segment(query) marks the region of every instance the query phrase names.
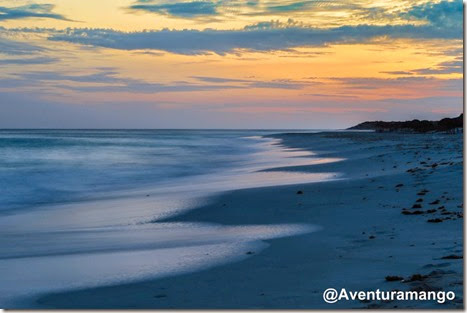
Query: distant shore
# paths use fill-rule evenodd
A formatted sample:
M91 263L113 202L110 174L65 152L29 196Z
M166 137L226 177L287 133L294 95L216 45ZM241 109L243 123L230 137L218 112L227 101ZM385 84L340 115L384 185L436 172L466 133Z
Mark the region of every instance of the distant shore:
M364 122L349 128L349 130L374 130L378 132L413 132L418 133L437 132L458 133L462 132L463 126L463 113L457 117L453 118L445 118L438 121L419 120L417 119L409 121L385 122L387 121L370 121Z
M304 172L342 173L343 180L295 185L238 190L222 194L207 205L169 219L170 221L201 222L229 225L253 225L302 223L320 226L320 231L292 237L269 240L270 246L262 251L243 251L249 257L241 261L194 273L134 283L45 295L36 300L34 307L72 309L123 308L222 309L244 309L403 308L462 308L463 284L462 262L463 250L463 162L462 155L463 139L461 134L411 134L342 132L344 133L288 134L275 135L285 147L310 150L321 158L345 158L339 162L273 169ZM330 305L323 301L322 292L328 288L355 290L443 290L456 292L456 301L443 304L428 302L340 302ZM404 281L385 281L388 276L400 277Z

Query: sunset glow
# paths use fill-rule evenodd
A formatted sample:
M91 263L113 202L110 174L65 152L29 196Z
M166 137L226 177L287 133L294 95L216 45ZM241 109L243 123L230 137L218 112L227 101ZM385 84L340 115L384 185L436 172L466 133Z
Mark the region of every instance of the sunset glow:
M236 0L227 1L99 0L0 1L0 127L181 128L343 128L368 119L390 120L416 118L436 119L459 114L462 110L462 1L378 1L360 0L356 1Z

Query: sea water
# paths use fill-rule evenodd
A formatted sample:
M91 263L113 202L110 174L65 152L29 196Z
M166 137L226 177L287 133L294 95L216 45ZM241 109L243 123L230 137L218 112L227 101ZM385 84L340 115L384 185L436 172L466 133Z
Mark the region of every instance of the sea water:
M268 246L262 240L293 235L317 230L312 225L277 225L227 226L202 223L170 223L161 221L170 216L205 205L217 194L236 189L318 181L335 178L335 173L305 173L281 171L262 171L269 168L300 165L323 161L309 152L281 147L278 140L262 137L279 131L171 130L1 130L0 136L0 237L0 307L11 308L29 307L33 298L44 293L114 284L180 274L247 258L244 252L253 249L258 252Z

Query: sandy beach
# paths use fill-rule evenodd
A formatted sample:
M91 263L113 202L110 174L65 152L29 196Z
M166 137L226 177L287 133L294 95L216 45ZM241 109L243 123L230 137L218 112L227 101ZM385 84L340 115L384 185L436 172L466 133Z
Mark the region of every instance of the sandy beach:
M155 0L82 1L0 0L0 260L0 310L229 310L464 309L464 211L465 5L461 0L330 1L312 0Z
M462 174L463 168L462 135L343 132L311 134L282 134L272 136L281 139L280 145L288 148L311 150L317 157L344 159L337 162L273 169L269 171L334 172L342 174L339 180L306 184L238 190L221 194L209 204L168 219L172 222L199 222L229 225L309 224L319 227L320 231L267 241L268 247L261 251L243 251L243 257L235 262L193 273L140 282L44 295L35 300L35 308L167 308L190 309L253 309L294 308L298 309L337 308L463 308L463 209ZM378 302L343 301L333 304L323 302L322 293L327 288L354 290L442 290L455 292L457 299L441 304L432 301ZM397 276L404 280L387 281L386 276Z

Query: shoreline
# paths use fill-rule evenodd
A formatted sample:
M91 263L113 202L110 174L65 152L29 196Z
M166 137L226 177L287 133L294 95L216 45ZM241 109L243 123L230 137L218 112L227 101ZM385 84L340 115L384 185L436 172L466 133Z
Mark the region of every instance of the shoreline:
M459 308L462 304L458 302L441 305L429 302L376 303L342 302L330 305L322 301L322 292L328 288L346 288L350 290L383 290L421 288L441 288L455 291L457 302L463 294L462 260L440 259L450 255L463 255L463 219L457 215L444 215L452 219L428 224L427 219L442 218L444 212L411 215L401 214L403 208L410 208L419 197L423 198L423 208L431 207L428 203L439 200L448 212L463 211L456 207L462 204L462 137L458 135L430 134L405 136L398 134L346 133L284 134L272 136L281 139L284 147L311 150L322 158L346 158L339 162L282 168L300 172L341 172L346 176L344 180L238 190L221 194L210 204L166 219L171 222L203 222L225 225L256 225L304 223L322 226L321 231L290 237L268 240L269 247L259 253L244 251L249 257L242 261L188 274L140 282L51 294L40 297L35 306L41 308L206 308L238 309L245 308L294 308L301 309L371 307ZM407 282L386 282L384 277L395 275L406 277L419 273L428 276L419 281ZM430 158L430 167L418 164ZM417 195L424 189L429 190L423 197Z
M240 145L231 148L240 153L236 166L219 168L216 173L206 173L201 176L181 177L175 181L159 184L156 180L152 187L137 186L124 192L115 191L83 201L37 207L32 210L14 210L13 214L3 214L0 219L2 249L0 253L0 269L3 279L0 289L2 296L0 301L6 308L30 308L34 306L30 299L52 292L60 292L153 279L198 271L249 257L241 252L249 247L266 247L265 240L317 230L313 225L290 224L239 226L227 227L219 224L159 222L169 217L209 203L218 194L234 189L322 180L330 175L276 172L272 175L261 171L269 166L310 164L318 160L305 151L294 149L287 150L277 146L278 139L264 138L249 133L245 136L230 138L217 146L225 147L228 143ZM14 284L7 283L20 276L21 280ZM185 161L184 166L195 165ZM201 146L204 139L199 137ZM228 160L232 157L223 157Z

